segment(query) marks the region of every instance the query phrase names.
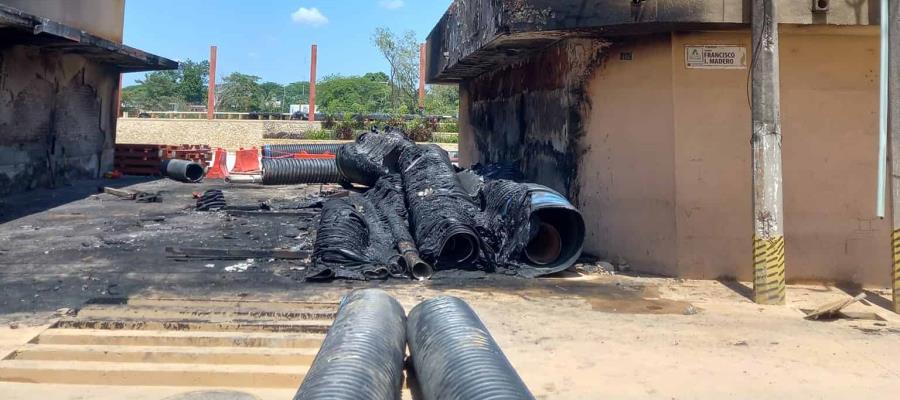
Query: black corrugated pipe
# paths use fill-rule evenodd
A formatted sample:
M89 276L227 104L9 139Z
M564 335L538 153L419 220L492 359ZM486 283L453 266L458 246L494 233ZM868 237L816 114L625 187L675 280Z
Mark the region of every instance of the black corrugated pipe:
M337 154L338 151L343 144L337 143L319 143L315 144L290 144L268 145L263 145L262 150L262 157L267 158L277 158L301 153L314 154Z
M521 270L519 274L538 276L565 270L574 265L582 253L585 236L585 225L581 212L563 196L550 188L535 184L526 184L529 190L531 215L530 220L531 232L528 243L525 248L525 255L527 260L535 269L531 272Z
M185 160L173 159L162 161L161 168L161 173L168 178L179 181L189 183L197 183L201 181L205 175L205 171L204 167L197 163Z
M479 256L481 243L475 231L475 215L478 211L470 196L461 186L457 178L456 173L445 152L438 147L424 145L404 148L399 159L405 193L415 240L423 259L437 269L452 268L472 269L476 267L474 262Z
M335 319L314 361L293 400L319 400L324 399L347 400L367 399L380 400L398 400L401 396L406 339L406 317L403 309L397 301L382 290L376 289L355 290L343 298Z
M463 300L453 297L438 297L422 302L411 310L407 323L407 338L417 380L425 400L442 400L535 399L473 310Z
M339 183L341 179L334 159L264 159L262 161L263 177L263 185L315 184Z

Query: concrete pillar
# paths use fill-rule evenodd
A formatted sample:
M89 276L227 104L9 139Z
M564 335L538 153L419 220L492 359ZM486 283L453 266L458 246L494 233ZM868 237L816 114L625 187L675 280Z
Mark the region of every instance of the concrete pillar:
M780 115L780 94L778 22L775 0L753 0L752 7L753 66L752 71L752 134L753 218L754 226L753 249L754 301L759 304L785 304L785 246L783 212L781 136Z
M217 46L211 46L210 49L209 72L208 98L207 107L207 119L211 120L215 119L216 105L216 101L215 97L216 93L216 73L217 51Z
M315 121L316 105L316 79L317 57L317 45L313 44L311 48L311 64L309 94L309 121Z
M888 109L889 121L888 130L890 143L892 214L892 226L893 230L892 241L893 263L891 282L892 282L892 299L894 311L900 313L900 1L891 1L888 9L889 21L889 82Z

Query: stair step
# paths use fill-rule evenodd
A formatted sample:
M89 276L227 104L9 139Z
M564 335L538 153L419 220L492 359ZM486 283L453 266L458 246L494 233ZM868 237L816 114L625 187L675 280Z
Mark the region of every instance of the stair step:
M0 381L32 383L74 384L120 386L194 386L219 387L292 388L298 388L309 368L305 366L292 366L288 367L252 365L186 364L146 364L128 363L14 360L0 361Z
M212 332L268 332L291 333L312 333L323 334L327 332L331 324L326 320L305 320L290 322L274 322L252 323L226 322L189 322L174 320L137 320L119 319L115 320L109 319L64 319L55 323L51 328L58 329L88 329L111 330L138 330Z
M164 346L119 346L91 345L85 346L32 344L25 346L8 356L6 360L108 362L114 363L183 364L198 364L237 365L245 364L286 366L295 365L309 365L313 362L318 350L313 348L301 348L297 349L283 348L212 347L197 348Z
M125 319L144 320L149 319L172 320L200 322L218 322L273 321L324 320L333 320L336 313L335 309L321 307L299 308L292 310L267 310L253 309L221 308L168 307L123 305L88 305L78 311L78 319Z
M34 339L30 343L37 344L84 345L145 346L169 346L218 347L258 347L281 348L319 348L325 336L321 334L305 333L288 333L254 332L247 333L225 332L160 331L152 330L113 330L91 329L49 329Z

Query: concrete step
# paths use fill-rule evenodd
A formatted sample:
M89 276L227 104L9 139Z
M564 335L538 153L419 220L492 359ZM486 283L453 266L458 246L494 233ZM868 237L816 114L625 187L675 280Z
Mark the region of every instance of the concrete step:
M270 332L293 333L312 333L323 334L327 332L331 324L329 320L309 320L274 322L244 323L234 322L188 322L176 320L162 320L148 319L142 320L120 319L62 319L51 326L55 329L88 329L111 330L154 330L161 331L168 330L175 331L218 332L230 331L237 332Z
M36 383L100 385L113 386L190 386L215 387L291 388L298 388L308 370L307 366L222 365L216 364L157 364L28 360L0 360L0 381Z
M78 319L104 319L119 320L123 319L142 320L152 319L167 320L175 320L189 322L222 322L277 321L320 320L334 320L336 309L321 307L298 308L293 310L269 310L255 309L221 308L209 307L205 308L189 306L185 307L175 306L160 307L148 305L88 305L79 310L77 315Z
M258 348L236 347L205 347L201 348L158 346L115 346L93 345L82 346L64 345L31 344L22 347L8 356L6 360L92 362L127 363L172 364L262 365L293 366L310 366L319 350L312 348Z
M141 346L244 347L297 348L319 348L325 336L324 334L304 333L240 332L206 332L151 330L114 330L92 329L50 329L30 341L31 344L78 345L137 346Z
M119 305L159 307L190 307L202 309L207 308L250 309L259 309L271 311L288 311L308 309L318 309L336 311L340 304L333 302L280 301L254 300L227 300L205 299L175 298L134 298L126 299L119 298L115 299L94 299L88 302L85 306L100 305Z

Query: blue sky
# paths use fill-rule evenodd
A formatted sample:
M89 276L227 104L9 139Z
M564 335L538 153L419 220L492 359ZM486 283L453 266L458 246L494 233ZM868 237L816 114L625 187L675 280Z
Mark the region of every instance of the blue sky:
M124 40L127 45L175 60L204 60L208 58L210 44L218 45L218 78L236 71L262 77L264 81L283 83L309 80L310 44L318 44L318 75L320 79L329 74L360 74L373 71L388 71L388 65L370 42L375 27L386 26L397 32L412 30L423 43L433 27L449 6L452 0L147 0L126 0ZM132 85L145 74L125 74L125 85Z

